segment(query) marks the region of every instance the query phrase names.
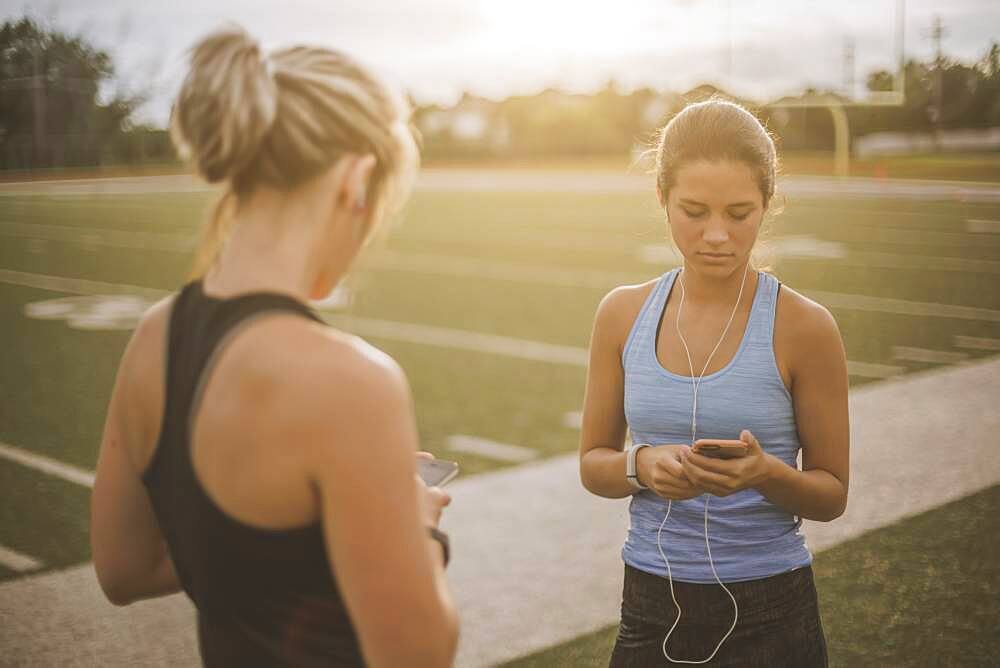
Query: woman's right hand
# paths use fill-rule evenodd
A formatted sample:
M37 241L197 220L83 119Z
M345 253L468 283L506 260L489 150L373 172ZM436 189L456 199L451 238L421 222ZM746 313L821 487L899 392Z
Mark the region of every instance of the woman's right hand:
M438 527L443 509L451 503L451 496L441 488L436 486L429 488L418 474L417 479L421 509L421 516L427 526ZM423 451L419 451L415 454L417 459L434 459L433 454Z
M433 527L437 527L444 508L450 504L451 498L449 494L439 487L429 487L418 477L418 485L420 486L421 514L427 526Z
M636 465L639 482L663 498L671 500L687 500L701 495L705 492L691 483L684 472L681 461L691 450L690 446L682 444L665 444L641 448L636 454Z

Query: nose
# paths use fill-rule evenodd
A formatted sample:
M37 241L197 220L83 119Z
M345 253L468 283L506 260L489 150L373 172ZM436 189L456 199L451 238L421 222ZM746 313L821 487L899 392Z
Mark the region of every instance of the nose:
M723 246L728 240L728 233L724 221L720 220L714 215L708 222L703 233L703 240L711 246Z

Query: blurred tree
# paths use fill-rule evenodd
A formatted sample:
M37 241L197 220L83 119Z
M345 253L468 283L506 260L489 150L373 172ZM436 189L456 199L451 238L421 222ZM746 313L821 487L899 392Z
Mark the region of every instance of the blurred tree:
M0 28L0 168L32 168L98 164L115 159L114 148L130 130L129 120L133 111L142 101L142 97L117 95L106 102L100 102L101 85L115 75L110 55L87 43L83 38L45 28L30 17L15 21L7 21Z
M867 89L870 91L890 91L893 89L894 77L892 73L884 70L879 70L869 74L867 80Z

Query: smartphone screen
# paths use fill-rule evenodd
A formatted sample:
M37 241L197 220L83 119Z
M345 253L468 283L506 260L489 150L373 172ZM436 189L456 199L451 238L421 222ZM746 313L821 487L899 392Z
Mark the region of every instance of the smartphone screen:
M455 462L437 459L417 459L418 474L427 486L442 486L446 484L458 474L459 468L458 464Z

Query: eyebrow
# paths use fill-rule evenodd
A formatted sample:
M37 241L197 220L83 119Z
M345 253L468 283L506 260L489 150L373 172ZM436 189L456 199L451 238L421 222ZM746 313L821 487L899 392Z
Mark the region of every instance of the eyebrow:
M756 206L756 203L752 201L744 201L728 204L725 208L744 207L752 207ZM706 204L698 201L685 198L681 198L679 202L686 205L695 206L707 207Z

